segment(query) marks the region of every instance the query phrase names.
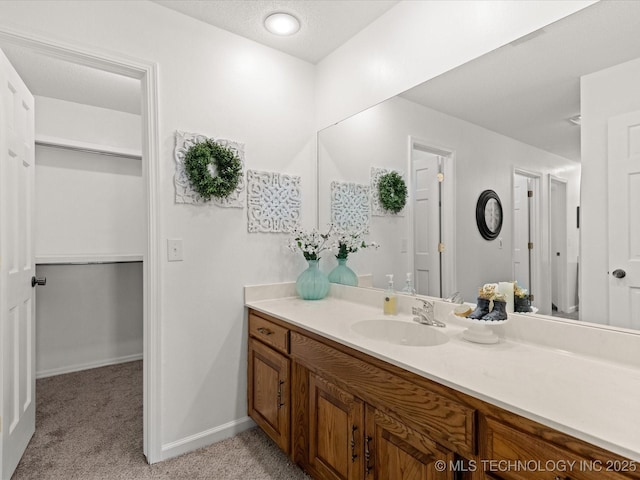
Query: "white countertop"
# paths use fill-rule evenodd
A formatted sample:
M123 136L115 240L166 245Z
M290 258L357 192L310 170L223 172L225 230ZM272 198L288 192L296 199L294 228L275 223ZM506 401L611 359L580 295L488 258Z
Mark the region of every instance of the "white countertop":
M305 301L294 297L247 301L245 305L442 384L633 460L640 462L640 368L545 346L502 338L498 344L489 345L475 344L462 339L465 320L449 315L443 319L448 327L437 329L449 336L449 341L441 345L424 347L394 345L386 342L367 339L351 330L351 325L362 320L387 318L411 322L411 316L403 315L385 317L379 308L331 297L318 301Z

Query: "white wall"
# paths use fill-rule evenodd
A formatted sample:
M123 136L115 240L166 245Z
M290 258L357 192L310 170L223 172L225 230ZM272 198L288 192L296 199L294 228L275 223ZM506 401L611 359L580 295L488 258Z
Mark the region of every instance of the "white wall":
M609 288L608 237L608 167L607 160L608 154L607 125L610 117L633 111L640 110L640 58L582 77L581 82L581 100L582 128L581 145L582 153L581 238L580 288L581 320L608 324L609 311L608 292Z
M143 287L141 262L89 265L36 265L37 275L47 277L47 286L38 288L36 299L36 374L38 378L142 358L143 319Z
M431 0L427 1L402 1L318 63L316 96L318 129L323 128L443 73L594 3L590 0L532 1L465 1Z
M409 167L409 136L423 140L432 147L453 151L455 156L455 219L456 245L446 247L455 254L457 286L467 301L475 301L478 287L485 283L512 280L512 233L513 227L512 178L515 167L541 174L542 208L541 245L536 246L542 258L542 277L550 280L549 223L548 183L550 174L569 180L567 213L574 212L578 202L579 164L399 97L395 97L324 130L319 133L320 193L320 225L327 223L330 216L330 182L338 180L369 184L370 166L393 168L406 173ZM410 216L404 217L372 217L369 239L382 244L378 251L360 251L350 257L350 264L357 273L373 273L374 286L384 287L386 273L395 273L397 290L401 289L411 261L406 253L401 253L401 238L410 239ZM485 241L480 235L476 226L475 209L479 194L486 189L494 189L501 199L505 218L500 236L504 243L501 249L498 241ZM543 282L543 292L535 292L537 302L550 314L551 306L551 280ZM576 258L578 234L575 223L569 221L567 228L569 243L573 246L566 258ZM573 276L570 287L575 292L577 278ZM522 286L528 283L522 279L517 279ZM324 269L332 268L328 260Z
M122 151L130 150L140 152L141 148L141 116L128 113L41 96L35 96L35 107L36 139L62 139L69 141L108 147Z
M141 257L145 251L144 190L141 160L110 156L43 146L36 146L36 185L35 246L37 263L74 256L103 257L114 255L137 255Z
M246 333L242 285L293 280L305 265L303 257L287 254L285 234L248 234L246 209L225 209L212 206L191 206L174 204L174 133L176 129L244 142L247 168L302 175L303 221L308 225L315 225L315 189L314 66L292 57L146 1L36 2L0 1L0 20L22 31L33 32L83 47L158 63L159 80L160 191L158 208L162 250L166 252L166 238L183 238L184 261L160 265L161 330L161 441L164 458L226 436L246 424Z
M35 248L38 275L47 277L47 286L38 288L36 299L36 375L41 377L142 358L143 327L142 322L143 283L141 263L130 263L90 265L67 265L69 261L100 261L135 257L142 261L146 238L143 203L143 184L141 160L36 145ZM42 97L35 97L35 131L37 139L46 138L60 143L89 144L108 149L140 150L141 134L141 116Z

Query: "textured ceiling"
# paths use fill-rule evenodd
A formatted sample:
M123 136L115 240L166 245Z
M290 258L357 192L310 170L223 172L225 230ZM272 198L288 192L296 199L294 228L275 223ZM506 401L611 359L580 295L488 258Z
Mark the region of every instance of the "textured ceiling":
M541 31L492 52L410 90L402 95L406 98L451 115L576 161L580 161L580 129L566 120L580 112L580 76L640 57L640 1L628 2L600 2L546 27Z
M214 0L152 0L156 3L194 18L250 39L315 64L395 5L399 0ZM299 32L289 37L279 37L267 32L263 25L263 21L269 14L275 12L284 12L292 14L300 20L301 28Z

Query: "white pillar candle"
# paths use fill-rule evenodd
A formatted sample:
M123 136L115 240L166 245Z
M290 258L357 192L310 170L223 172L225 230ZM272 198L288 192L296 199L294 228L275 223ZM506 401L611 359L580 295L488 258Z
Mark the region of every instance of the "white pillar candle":
M504 295L506 299L506 309L508 313L514 313L514 286L513 282L499 282L497 287L498 292Z

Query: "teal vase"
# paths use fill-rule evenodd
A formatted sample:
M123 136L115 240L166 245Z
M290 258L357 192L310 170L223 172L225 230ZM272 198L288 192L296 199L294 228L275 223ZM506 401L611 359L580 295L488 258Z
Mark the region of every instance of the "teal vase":
M318 264L319 260L308 260L308 268L299 275L296 281L296 289L299 296L305 300L317 300L322 299L328 294L330 283L326 275L319 269Z
M330 282L340 284L352 286L358 286L358 278L356 274L346 264L348 259L344 258L338 258L338 265L330 273L328 277Z

